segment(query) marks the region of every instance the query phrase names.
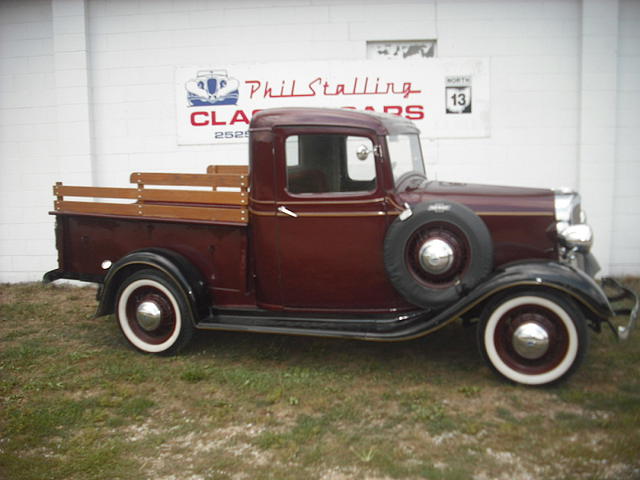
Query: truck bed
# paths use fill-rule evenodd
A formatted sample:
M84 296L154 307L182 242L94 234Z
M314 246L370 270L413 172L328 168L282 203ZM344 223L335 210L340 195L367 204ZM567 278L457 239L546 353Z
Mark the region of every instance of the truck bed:
M246 265L247 251L246 227L248 222L248 172L245 166L208 166L206 174L145 173L135 172L131 174L131 182L137 185L133 188L68 186L58 183L53 187L56 198L52 214L56 216L56 236L59 270L63 277L101 283L106 272L102 265L104 261L113 262L133 251L152 247L170 249L184 256L207 278L210 291L218 304L244 306L254 305L255 301L247 296L248 282ZM103 199L134 200L129 202L67 200L68 197L89 197ZM166 188L171 186L200 187L188 189Z

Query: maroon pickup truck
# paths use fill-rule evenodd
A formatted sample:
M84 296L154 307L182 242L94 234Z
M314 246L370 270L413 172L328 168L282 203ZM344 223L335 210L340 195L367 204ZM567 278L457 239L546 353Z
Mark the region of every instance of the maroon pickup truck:
M593 236L585 220L576 192L490 186L434 181L426 178L418 131L411 122L399 117L344 110L294 108L261 111L251 120L249 166L210 166L203 174L132 173L132 189L54 185L58 268L45 274L44 281L66 278L100 283L98 315L113 314L127 341L142 353L173 354L185 346L197 329L312 335L379 341L398 341L419 338L457 319L477 324L479 349L492 370L518 384L540 385L558 381L573 373L585 355L590 328L598 333L607 324L619 338L627 337L637 318L638 297L609 278L603 281L618 299L629 298L636 302L626 327L614 328L610 318L626 312L613 310L602 286L592 278L599 267L589 252Z

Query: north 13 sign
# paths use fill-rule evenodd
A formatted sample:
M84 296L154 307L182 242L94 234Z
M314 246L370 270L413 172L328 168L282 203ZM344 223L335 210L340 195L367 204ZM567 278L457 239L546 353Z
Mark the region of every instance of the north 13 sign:
M485 59L430 59L415 61L352 61L218 65L183 67L176 69L176 101L178 144L183 145L247 142L249 123L254 113L265 108L291 107L318 107L345 108L383 112L403 116L415 122L425 138L485 137L489 135L489 62Z

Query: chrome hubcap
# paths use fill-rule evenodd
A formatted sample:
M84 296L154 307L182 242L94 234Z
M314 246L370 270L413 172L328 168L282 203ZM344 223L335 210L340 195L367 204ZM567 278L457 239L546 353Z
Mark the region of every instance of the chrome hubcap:
M155 330L160 325L162 318L162 312L159 306L155 302L149 301L144 301L136 308L136 318L138 323L144 330L149 331Z
M540 358L548 351L549 345L549 334L543 327L536 323L530 322L519 326L514 333L512 341L515 350L520 356L531 360Z
M445 272L452 266L454 259L454 254L453 250L449 244L443 240L438 238L432 238L423 243L419 251L419 258L420 264L424 270L432 274L440 274Z

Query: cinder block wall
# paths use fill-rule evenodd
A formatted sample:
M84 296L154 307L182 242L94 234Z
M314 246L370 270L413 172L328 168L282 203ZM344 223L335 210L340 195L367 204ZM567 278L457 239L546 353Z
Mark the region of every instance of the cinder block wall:
M640 99L640 2L636 0L621 0L619 7L619 33L617 79L616 154L614 200L612 216L612 234L610 267L612 272L634 274L640 273Z
M0 2L0 282L35 280L55 263L52 222L46 213L51 207L51 181L60 174L55 155L57 140L57 109L55 89L56 81L53 54L53 30L51 4L47 1L16 2Z
M52 205L51 185L58 180L74 184L125 185L132 170L201 172L208 163L246 163L246 145L176 146L174 67L206 64L219 69L230 63L365 59L367 40L437 39L437 57L489 57L491 61L491 136L485 139L425 140L429 174L440 179L548 187L569 186L580 190L597 236L595 251L606 272L640 274L640 194L636 186L640 176L640 4L635 0L474 1L440 0L425 1L241 0L232 3L215 0L180 1L18 0L0 3L0 281L38 280L43 272L56 266L52 218L46 214Z

